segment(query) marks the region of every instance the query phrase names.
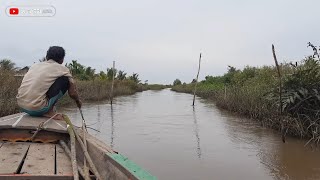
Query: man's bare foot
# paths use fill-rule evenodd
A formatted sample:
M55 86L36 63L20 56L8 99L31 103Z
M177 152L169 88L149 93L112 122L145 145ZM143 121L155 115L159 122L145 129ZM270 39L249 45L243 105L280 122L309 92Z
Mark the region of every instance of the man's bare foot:
M62 114L58 114L52 111L50 111L45 114L43 114L44 117L53 118L51 119L58 120L64 120Z

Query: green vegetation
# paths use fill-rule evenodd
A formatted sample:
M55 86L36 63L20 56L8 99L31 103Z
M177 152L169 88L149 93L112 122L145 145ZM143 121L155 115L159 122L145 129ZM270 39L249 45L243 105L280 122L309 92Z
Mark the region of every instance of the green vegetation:
M282 105L283 115L279 114L280 103L279 96L279 80L275 66L252 67L248 66L241 70L235 68L231 66L228 67L228 72L222 76L206 76L204 80L199 83L197 89L197 95L206 98L213 99L219 107L242 114L248 117L256 119L260 121L262 125L281 130L282 126L286 133L295 136L307 138L317 143L320 141L320 68L319 60L314 55L306 58L299 62L292 63L283 63L281 66L282 80L283 84L282 89ZM172 90L179 92L193 93L195 83L175 85Z
M174 80L173 85L174 86L181 85L181 81L179 79L175 79L177 80Z
M112 82L108 80L104 80L96 79L98 80L90 81L76 80L77 88L82 101L86 102L103 100L111 98L110 97L111 83ZM125 80L121 81L119 80L115 80L114 87L113 95L116 96L127 95L131 95L137 92L140 92L144 90L148 90L142 84L138 84L130 80ZM59 101L59 105L64 105L73 104L73 100L68 96L64 96L60 102Z
M106 72L102 71L96 74L95 69L90 67L86 67L82 65L75 60L73 60L70 64L66 64L76 81L77 86L80 96L83 101L94 101L107 99L111 98L109 96L111 88L111 82L113 75L113 69L108 67ZM20 69L15 67L15 63L8 59L0 60L0 117L18 112L20 111L16 103L16 98L17 92L22 80L22 76L16 76L27 72L26 68ZM131 74L133 75L127 77L127 73L123 71L114 69L115 77L114 89L113 96L130 95L140 91L156 88L160 87L152 85L150 87L146 84L144 85L140 83L139 75L136 73ZM66 105L74 102L68 96L64 96L62 100L59 103L59 105ZM39 60L41 62L45 60L43 58Z
M1 68L4 67L0 64L1 65L0 76L0 117L18 112L19 109L18 108L16 104L16 99L17 91L20 85L21 81L21 79L13 76L13 71L9 70L5 70Z
M3 71L13 71L17 68L15 68L15 63L12 62L12 61L8 59L4 59L0 61L0 70Z
M160 90L171 87L171 86L159 84L147 84L149 85L146 84L144 85L147 90Z

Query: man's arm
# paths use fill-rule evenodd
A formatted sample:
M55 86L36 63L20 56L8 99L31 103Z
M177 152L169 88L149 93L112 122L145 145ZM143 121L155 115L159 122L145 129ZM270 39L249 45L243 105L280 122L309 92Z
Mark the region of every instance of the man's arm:
M71 80L70 82L69 80L69 86L68 93L70 97L74 100L75 100L76 103L79 108L81 108L82 104L82 102L80 100L77 90L75 83Z

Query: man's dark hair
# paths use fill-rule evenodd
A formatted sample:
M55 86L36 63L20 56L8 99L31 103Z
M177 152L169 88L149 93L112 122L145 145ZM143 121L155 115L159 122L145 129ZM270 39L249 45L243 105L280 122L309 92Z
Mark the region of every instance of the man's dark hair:
M46 59L49 60L51 59L61 64L61 62L62 64L65 56L65 51L62 47L56 46L51 46L48 50L47 52Z

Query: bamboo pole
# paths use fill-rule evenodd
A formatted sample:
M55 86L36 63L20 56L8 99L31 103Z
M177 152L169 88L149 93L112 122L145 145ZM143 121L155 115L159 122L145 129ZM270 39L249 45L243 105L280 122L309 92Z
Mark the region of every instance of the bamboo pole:
M86 135L87 131L86 124L84 118L83 113L80 107L79 109L82 119L82 126L83 138L85 150L87 150L87 144ZM84 163L83 167L84 171L84 178L86 179L90 179L89 174L89 169L87 165L87 161L85 156L84 155L84 160L83 164Z
M81 139L71 122L69 118L65 115L63 115L66 122L71 128L72 129L74 133L73 133L78 141L85 156L89 165L89 166L98 180L101 180L102 179L99 172L98 171L93 162Z
M83 166L84 170L84 173L85 179L88 178L89 178L89 169L87 165L87 161L85 155L84 157L84 168ZM82 128L83 132L83 137L85 149L87 150L87 143L86 136L86 132L84 128Z
M197 87L199 74L200 70L201 60L201 52L199 58L199 63L198 72L196 78L196 82L194 90L193 104L191 105L194 106L195 102L196 91Z
M71 126L68 123L67 128L70 138L71 154L71 158L72 168L73 172L74 180L79 180L79 176L77 168L78 167L76 157L75 140L75 136L74 131L73 131Z
M272 51L274 60L276 65L279 81L279 99L280 103L279 108L279 120L281 123L281 128L282 140L285 144L285 138L284 123L282 119L283 108L282 103L282 79L280 67L278 63L275 51L275 48L273 44L272 45Z
M63 140L60 140L59 143L66 153L71 160L71 158L72 156L70 150L66 144ZM84 172L79 165L78 167L77 165L77 168L81 176L86 180L90 180L90 178L88 179L85 177Z
M112 77L112 80L111 93L110 97L111 101L111 106L113 103L113 92L114 86L115 72L115 61L113 61Z

